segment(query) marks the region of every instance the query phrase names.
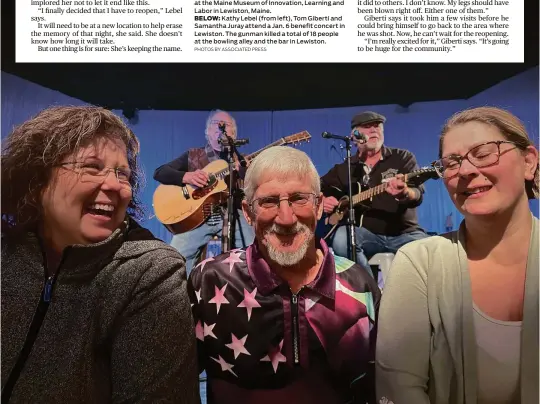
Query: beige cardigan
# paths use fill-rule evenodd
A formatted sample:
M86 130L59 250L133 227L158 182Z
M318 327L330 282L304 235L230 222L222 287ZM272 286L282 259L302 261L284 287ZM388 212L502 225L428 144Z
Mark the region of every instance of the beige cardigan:
M473 323L472 295L466 255L463 245L464 227L463 222L459 231L412 242L398 251L391 267L382 297L379 315L376 361L377 401L382 404L477 404L477 390L476 347ZM521 339L521 404L539 403L539 221L534 217L527 265L524 307Z

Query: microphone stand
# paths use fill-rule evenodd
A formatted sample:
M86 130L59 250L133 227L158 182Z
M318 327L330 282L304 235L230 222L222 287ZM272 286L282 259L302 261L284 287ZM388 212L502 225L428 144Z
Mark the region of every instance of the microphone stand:
M236 192L234 177L234 155L236 155L242 167L245 167L247 164L243 156L238 151L236 147L236 143L226 132L225 125L219 125L219 128L222 133L222 135L227 141L227 157L229 169L229 193L227 201L227 214L228 216L226 229L221 230L223 238L222 243L222 253L223 253L235 248L235 240L234 236L235 232L235 219L234 196Z
M351 139L347 136L345 141L346 145L346 150L347 170L348 180L349 188L348 186L349 207L348 226L349 224L350 236L349 234L351 246L350 250L351 258L350 256L351 261L356 262L356 245L355 222L354 210L352 204L352 187L351 164Z
M323 132L322 137L325 138L330 138L345 141L346 155L347 167L348 185L349 213L347 223L349 230L349 238L350 246L349 255L350 253L349 259L354 262L356 262L356 244L355 223L354 210L352 204L352 187L351 164L351 138L347 136L340 136L331 134L327 132Z

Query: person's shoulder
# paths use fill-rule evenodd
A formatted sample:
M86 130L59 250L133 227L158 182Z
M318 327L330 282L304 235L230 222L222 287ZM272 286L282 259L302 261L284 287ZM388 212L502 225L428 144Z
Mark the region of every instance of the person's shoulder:
M41 257L41 249L36 232L26 231L18 229L12 229L4 227L1 233L1 242L2 260L6 259L5 257L13 255L28 256L36 254L37 251Z
M206 151L205 147L192 147L194 148L190 148L183 154L186 155L192 154L201 155L206 155Z
M234 249L229 251L203 260L196 265L191 272L190 277L194 283L201 283L209 279L215 280L215 277L225 281L228 281L239 276L239 272L247 272L247 255L245 250L241 249Z
M351 260L345 257L339 256L333 253L331 253L334 260L336 273L340 273L351 270L352 271L357 271L362 268L357 264Z
M457 242L458 231L453 231L445 233L438 234L412 241L406 244L399 249L402 251L410 252L422 250L433 250L446 247Z
M346 167L346 161L344 162L336 163L328 170L326 174L321 177L324 177L330 173L330 172L341 169L344 167Z
M178 251L153 235L149 230L141 226L134 221L131 221L129 228L120 247L116 252L113 259L120 263L120 265L129 266L133 272L139 272L153 271L158 277L160 272L167 272L172 268L176 269L185 268L185 259Z
M404 159L412 157L414 157L414 155L411 151L406 149L393 147L385 146L385 147L389 153L393 155L398 156Z
M16 238L10 233L4 229L2 229L1 236L1 247L2 255L7 254L13 247L16 243L14 239Z
M185 151L179 155L178 155L177 159L180 159L189 157L190 154L194 154L201 155L206 154L205 147L193 147L191 148L185 149Z
M402 254L413 264L418 267L429 267L444 254L446 257L452 251L457 251L456 249L458 242L458 231L454 231L438 235L435 235L407 243L398 250L397 254Z
M336 276L340 279L347 281L355 290L357 292L369 291L378 288L372 276L360 265L347 258L333 254L332 255L334 260Z

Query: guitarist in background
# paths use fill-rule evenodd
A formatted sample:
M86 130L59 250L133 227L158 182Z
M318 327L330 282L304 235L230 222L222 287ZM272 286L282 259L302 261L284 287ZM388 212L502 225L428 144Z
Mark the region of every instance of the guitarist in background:
M353 196L357 191L354 184L360 183L363 191L388 181L386 192L373 197L369 210L364 210L360 207L355 208L356 240L356 261L371 273L368 261L374 254L386 252L395 253L402 245L428 236L418 224L416 208L423 201L424 186L410 187L403 181L403 175L419 168L414 155L410 151L384 146L384 133L383 126L386 118L378 113L367 111L355 115L351 122L352 131L356 130L365 136L366 142L362 143L353 136L352 138L358 150L357 154L351 157L351 174L353 185ZM338 204L338 199L348 194L347 163L343 162L334 166L328 173L321 178L322 191L324 195L324 213L331 214ZM326 239L337 255L348 257L348 247L349 241L347 224L343 223Z
M219 124L225 124L227 134L234 139L238 138L236 122L230 114L221 110L214 110L208 115L205 132L207 143L204 147L189 149L174 160L157 168L154 173L154 179L162 184L182 186L189 184L200 188L208 184L208 174L201 170L211 162L220 159L227 160L227 153L218 141L221 135ZM201 225L195 229L185 233L174 235L170 244L175 248L186 258L186 269L189 274L195 262L208 242L215 236L222 237L224 214L224 207L218 206L212 215ZM246 222L241 210L241 198L235 198L235 220L235 248L245 248L253 242L254 238L253 230ZM240 170L240 177L244 174L246 170Z

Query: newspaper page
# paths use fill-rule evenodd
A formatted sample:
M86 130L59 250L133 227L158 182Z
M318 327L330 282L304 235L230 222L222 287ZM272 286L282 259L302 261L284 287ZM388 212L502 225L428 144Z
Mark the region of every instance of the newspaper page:
M291 62L320 62L324 63L347 62L524 62L524 0L196 0L182 1L156 0L17 0L16 62Z

